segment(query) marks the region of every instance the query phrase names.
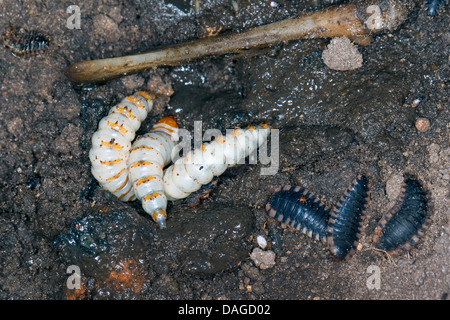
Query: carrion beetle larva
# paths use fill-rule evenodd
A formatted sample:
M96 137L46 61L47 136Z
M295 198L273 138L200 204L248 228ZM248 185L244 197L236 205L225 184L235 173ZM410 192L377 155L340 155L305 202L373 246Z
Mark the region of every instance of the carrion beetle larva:
M355 252L361 233L362 227L362 223L368 203L370 191L368 178L364 175L359 175L346 191L331 213L327 230L327 239L329 248L334 260L338 261L345 260L349 260Z
M307 190L298 186L292 186L288 185L286 186L277 188L267 204L266 209L267 213L273 218L281 222L299 230L303 233L314 239L326 243L326 231L330 213L330 209L320 202L316 196Z
M444 0L427 0L425 4L425 5L427 9L427 14L430 16L436 16L439 5Z
M50 44L50 38L42 33L33 30L29 30L22 28L15 27L11 27L2 34L1 39L5 47L11 50L12 54L17 57L22 57L24 56L36 54L47 49Z
M402 186L402 190L398 200L394 207L385 214L379 222L374 232L373 241L376 246L380 249L388 252L392 254L407 251L418 242L419 239L427 229L431 221L428 205L428 192L423 187L421 183L413 176L406 176Z

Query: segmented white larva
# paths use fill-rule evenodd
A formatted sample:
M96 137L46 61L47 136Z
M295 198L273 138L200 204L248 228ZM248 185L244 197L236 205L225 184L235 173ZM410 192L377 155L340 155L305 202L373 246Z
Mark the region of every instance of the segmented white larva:
M212 181L213 177L221 175L228 167L232 167L260 147L267 138L270 133L270 127L266 124L262 124L258 126L250 126L245 129L236 128L229 133L224 138L220 136L210 143L202 144L200 148L188 152L186 156L177 160L174 164L165 170L164 177L164 188L166 195L169 200L181 199L186 198L190 194L198 190L202 186Z
M92 145L89 156L92 166L91 170L92 174L103 188L109 191L123 201L132 201L136 199L132 182L129 178L128 160L132 143L135 137L136 132L147 115L152 109L155 96L145 91L139 91L134 94L125 98L117 105L112 107L108 115L99 122L98 130L94 134L92 138Z
M135 192L137 198L141 200L143 208L161 228L165 228L167 200L164 192L163 175L163 168L172 161L172 151L178 139L178 126L173 116L165 116L152 127L150 132L144 135L137 137L131 149L129 161L129 173Z

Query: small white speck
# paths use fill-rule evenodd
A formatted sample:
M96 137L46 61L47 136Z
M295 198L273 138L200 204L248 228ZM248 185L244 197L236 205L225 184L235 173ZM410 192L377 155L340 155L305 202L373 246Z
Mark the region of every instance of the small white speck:
M258 244L260 248L264 250L266 248L267 244L267 243L266 239L262 236L258 236L257 239L256 238Z

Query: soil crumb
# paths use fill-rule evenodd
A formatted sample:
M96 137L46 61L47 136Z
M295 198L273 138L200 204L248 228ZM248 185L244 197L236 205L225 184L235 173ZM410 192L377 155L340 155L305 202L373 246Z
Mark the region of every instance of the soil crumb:
M361 54L358 50L356 46L346 37L338 37L333 39L332 39L330 43L324 51L323 50L322 57L323 61L330 69L337 70L341 71L352 70L362 67L363 58Z

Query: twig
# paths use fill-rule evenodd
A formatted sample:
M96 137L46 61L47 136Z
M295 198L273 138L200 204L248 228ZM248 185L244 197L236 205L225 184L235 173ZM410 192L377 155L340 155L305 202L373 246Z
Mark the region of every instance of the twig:
M393 264L396 268L397 266L397 265L394 260L393 258L387 251L373 247L371 247L369 248L375 251L381 252L385 254L387 256L389 263Z
M120 76L159 66L174 66L190 60L205 56L220 55L254 47L269 46L276 43L299 39L307 39L329 37L346 36L361 44L370 44L370 35L382 30L393 30L405 21L414 6L413 1L389 0L371 0L331 7L292 19L288 19L255 28L238 34L224 35L205 38L166 48L139 54L119 57L78 62L70 65L66 71L67 77L73 81L104 81Z

